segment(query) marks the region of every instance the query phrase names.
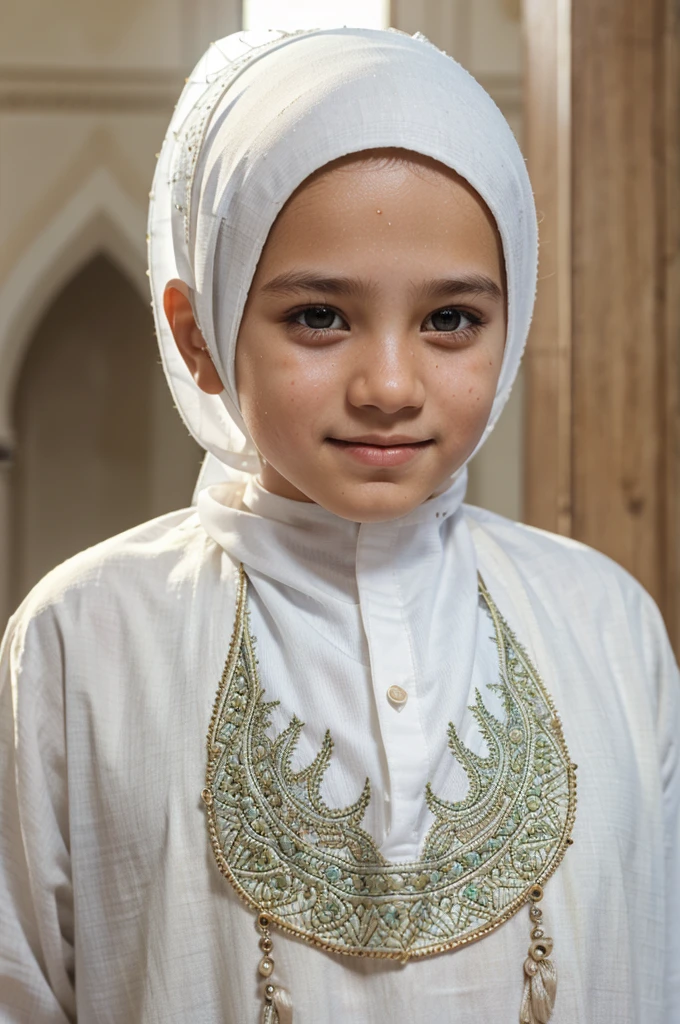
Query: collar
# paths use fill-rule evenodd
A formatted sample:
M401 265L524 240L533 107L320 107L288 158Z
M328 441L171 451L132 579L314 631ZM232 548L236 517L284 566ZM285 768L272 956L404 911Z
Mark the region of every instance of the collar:
M237 563L243 563L249 573L255 572L309 596L356 604L359 600L357 584L357 558L371 550L373 558L388 564L398 557L399 539L405 535L418 542L417 549L441 548L451 522L459 511L465 494L467 474L464 468L453 479L447 488L404 516L386 522L361 524L344 519L314 503L295 501L267 492L253 476L245 486L231 483L214 485L201 491L198 498L198 518L209 536ZM404 551L415 550L410 542Z

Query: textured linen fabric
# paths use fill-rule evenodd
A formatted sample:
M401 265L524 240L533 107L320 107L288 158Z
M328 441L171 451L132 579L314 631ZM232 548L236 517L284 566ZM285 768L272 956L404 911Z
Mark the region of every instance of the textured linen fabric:
M254 1024L260 1019L257 934L253 912L242 904L213 861L200 793L204 783L207 727L233 624L237 562L243 559L252 581L250 604L262 679L268 698L281 700L272 726L278 730L296 713L305 722L298 757L308 761L329 727L336 745L322 792L331 805L354 801L368 774L373 793L364 825L393 861L416 854L431 821L422 795L427 780L446 796L460 795L465 784L447 747L446 722L454 720L467 744L484 749L468 707L475 684L483 687L497 676L489 623L482 613L464 626L476 631L473 665L460 656L460 614L474 599L458 592L452 562L472 556L497 604L527 649L557 704L572 758L580 765L575 843L547 885L543 908L560 978L553 1024L673 1024L680 1019L679 854L678 675L658 611L641 587L606 558L581 546L461 505L458 484L396 523L355 525L314 506L275 497L252 483L241 498L232 485L203 492L198 509L168 515L85 552L53 572L36 588L13 619L5 641L0 716L3 764L0 961L0 1020L11 1022ZM296 1024L451 1022L457 1024L517 1022L529 932L526 908L490 936L457 951L404 965L328 954L275 932L276 977L292 994ZM410 694L401 712L389 705L385 689L396 681Z

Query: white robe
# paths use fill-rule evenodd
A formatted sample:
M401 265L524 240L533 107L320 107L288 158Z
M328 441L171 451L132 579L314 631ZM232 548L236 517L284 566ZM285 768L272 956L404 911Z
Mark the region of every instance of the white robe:
M543 907L559 980L553 1024L678 1024L680 1020L680 691L677 670L656 605L636 582L608 559L572 541L546 534L460 504L456 486L395 523L356 525L314 506L278 498L251 484L240 508L228 507L219 488L204 492L198 506L143 525L77 556L45 577L12 619L4 645L1 688L0 1021L48 1024L255 1024L259 1019L262 985L255 917L219 873L210 848L203 803L207 729L233 626L237 563L243 561L250 577L251 620L266 698L280 700L271 726L279 732L296 713L305 723L297 755L301 764L312 760L328 727L336 743L322 793L332 807L355 801L368 775L373 792L363 825L391 861L416 858L432 819L422 796L427 782L448 799L459 797L467 784L448 747L446 725L453 720L466 744L483 751L483 742L469 708L475 691L498 676L491 630L470 588L475 561L494 600L534 662L559 710L571 758L578 763L578 806L573 845L547 885ZM274 931L275 978L292 994L295 1024L392 1023L516 1024L531 925L525 908L493 933L468 947L408 964L333 955ZM409 694L400 711L385 696L395 682Z

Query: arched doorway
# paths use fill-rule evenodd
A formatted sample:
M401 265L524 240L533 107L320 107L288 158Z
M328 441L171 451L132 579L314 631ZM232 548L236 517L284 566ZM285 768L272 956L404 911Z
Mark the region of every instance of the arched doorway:
M107 255L96 255L63 289L41 320L28 347L15 393L14 410L16 445L11 480L11 551L10 585L11 603L14 607L45 572L75 552L145 520L189 503L201 453L178 418L164 379L155 342L150 308Z

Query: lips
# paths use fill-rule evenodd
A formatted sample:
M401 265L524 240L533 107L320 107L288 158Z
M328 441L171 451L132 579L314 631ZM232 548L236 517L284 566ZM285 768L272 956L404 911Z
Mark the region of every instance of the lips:
M389 468L405 464L415 458L434 443L432 439L419 440L405 435L386 436L382 435L363 435L360 437L347 439L327 438L328 442L335 448L355 461L365 465L381 468Z
M331 438L331 440L346 444L363 444L371 446L390 448L403 445L422 445L430 443L432 439L421 439L406 435L390 435L368 434L355 437L339 439Z

